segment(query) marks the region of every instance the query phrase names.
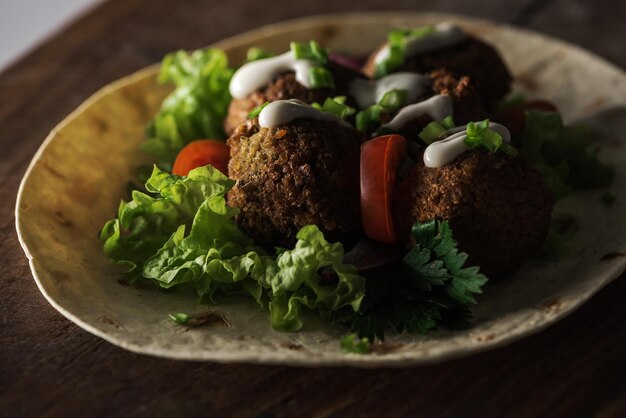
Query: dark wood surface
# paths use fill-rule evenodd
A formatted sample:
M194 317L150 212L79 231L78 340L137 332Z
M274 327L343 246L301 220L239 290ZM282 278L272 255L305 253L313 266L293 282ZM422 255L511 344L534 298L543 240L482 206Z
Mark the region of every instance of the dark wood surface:
M626 3L620 0L488 1L441 0L417 2L413 1L363 0L352 4L326 1L285 3L277 1L120 0L107 2L51 39L0 75L0 286L0 416L194 416L422 416L516 416L626 416L626 279L623 275L574 314L540 334L490 352L433 366L387 370L311 369L265 366L178 362L132 354L115 347L83 331L56 312L38 291L15 235L13 211L18 184L31 157L52 127L99 87L126 74L159 60L166 52L180 48L194 48L270 22L325 12L393 9L446 11L510 22L575 42L626 68L625 35Z

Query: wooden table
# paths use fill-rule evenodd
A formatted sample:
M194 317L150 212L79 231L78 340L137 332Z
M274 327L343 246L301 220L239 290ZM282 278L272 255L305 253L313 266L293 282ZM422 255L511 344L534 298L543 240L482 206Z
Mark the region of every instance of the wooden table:
M270 22L317 13L377 9L416 9L415 1L362 0L351 6L322 1L305 3L272 1L120 0L106 3L71 26L0 75L0 240L0 416L210 415L215 416L512 416L626 416L626 324L626 276L622 276L567 319L545 331L504 348L439 365L396 370L306 369L283 367L180 362L142 356L123 351L83 331L56 312L39 293L15 235L13 211L18 184L31 157L52 127L102 85L159 60L166 52L180 48L195 48ZM484 1L443 0L420 2L420 8L467 14L509 22L576 42L625 68L626 2L619 0L548 0Z

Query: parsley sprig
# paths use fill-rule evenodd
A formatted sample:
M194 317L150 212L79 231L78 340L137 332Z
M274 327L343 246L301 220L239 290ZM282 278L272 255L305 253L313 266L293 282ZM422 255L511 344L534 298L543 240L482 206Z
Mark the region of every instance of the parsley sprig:
M367 338L372 342L375 338L384 339L386 330L390 328L397 332L404 332L424 334L437 327L454 328L467 327L470 316L468 306L475 303L475 295L481 293L481 288L487 281L487 277L480 273L478 267L464 267L468 255L457 250L457 243L453 238L448 221L432 221L414 224L412 233L417 245L405 256L394 277L368 278L366 294L361 309L352 319L352 331L362 338Z

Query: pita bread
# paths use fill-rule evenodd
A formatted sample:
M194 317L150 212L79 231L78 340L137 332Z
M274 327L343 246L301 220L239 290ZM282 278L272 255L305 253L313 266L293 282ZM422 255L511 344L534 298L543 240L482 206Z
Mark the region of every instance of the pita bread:
M337 341L347 331L312 317L300 333L283 333L272 330L267 312L261 312L252 300L231 297L215 308L200 305L195 295L182 292L163 292L148 288L134 288L118 284L119 273L103 253L97 234L105 221L114 216L137 161L146 160L139 150L145 124L156 112L169 89L156 84L157 66L149 67L101 89L58 125L50 134L36 154L21 185L16 211L18 233L39 289L58 311L86 330L131 351L169 358L226 362L245 362L311 366L332 366L347 365L357 367L400 366L440 361L507 344L544 328L567 315L622 272L626 266L626 151L626 116L620 108L626 102L626 76L620 69L577 47L541 35L488 22L440 14L374 13L312 17L268 26L220 42L215 45L226 50L233 64L242 61L249 46L259 46L278 53L287 49L289 42L315 39L334 50L366 55L384 39L388 30L400 26L415 26L449 19L497 46L518 80L516 88L531 97L542 97L557 103L567 122L595 115L593 121L609 133L600 158L616 167L618 177L611 189L619 198L610 209L599 203L600 191L577 193L558 204L556 213L569 212L578 218L581 227L566 256L559 261L531 261L510 279L490 284L474 309L474 327L462 332L436 332L425 337L409 335L392 336L371 355L343 354ZM188 329L172 323L167 313L183 312L192 313L217 309L228 320Z

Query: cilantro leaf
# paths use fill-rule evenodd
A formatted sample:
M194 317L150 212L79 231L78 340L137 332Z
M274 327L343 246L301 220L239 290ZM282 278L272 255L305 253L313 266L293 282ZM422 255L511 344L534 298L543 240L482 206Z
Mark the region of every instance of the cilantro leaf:
M384 278L368 278L366 296L358 313L353 316L351 326L352 331L362 338L383 339L388 328L395 331L424 334L437 327L458 328L467 326L469 315L468 305L475 303L475 295L481 293L482 286L487 282L487 277L480 273L478 267L464 267L468 255L458 251L457 244L447 221L432 221L414 224L412 233L417 245L403 258L402 263L396 266L391 274L387 273Z

